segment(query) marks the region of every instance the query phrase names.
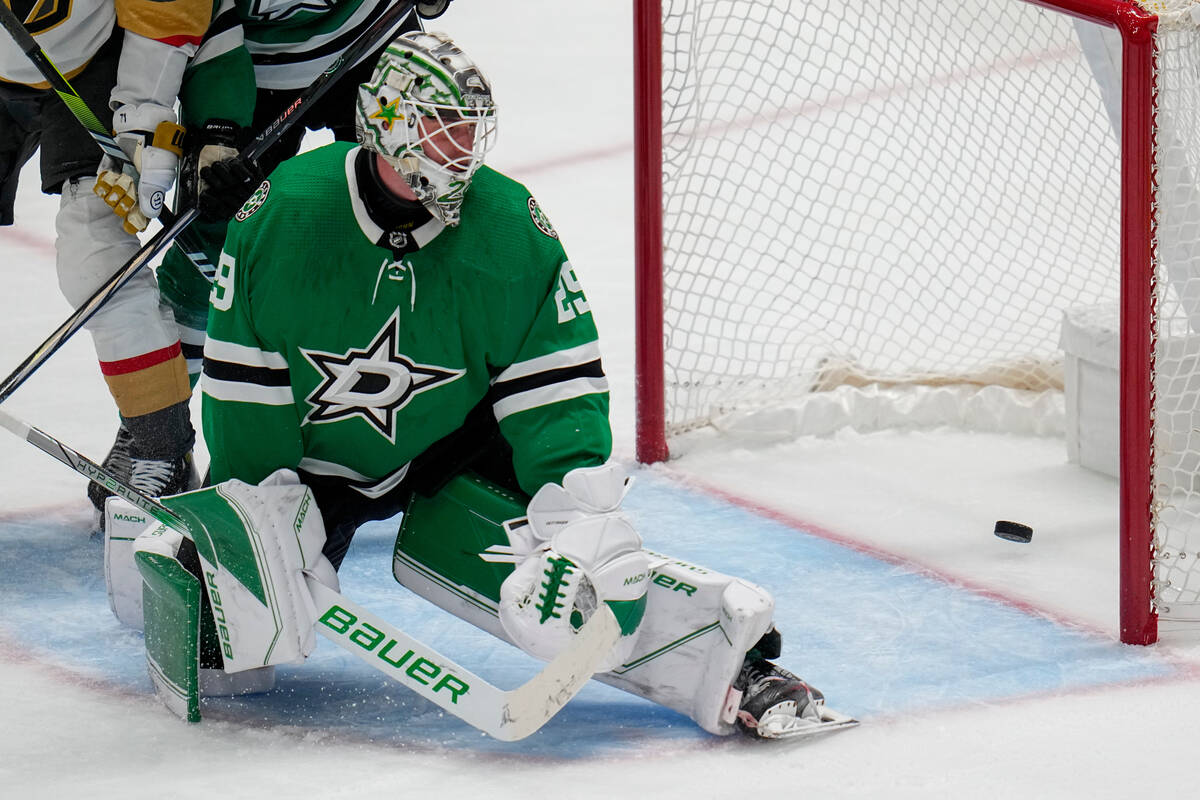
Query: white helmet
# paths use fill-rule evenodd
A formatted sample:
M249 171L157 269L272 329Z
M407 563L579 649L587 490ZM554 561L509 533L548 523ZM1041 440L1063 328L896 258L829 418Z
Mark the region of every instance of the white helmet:
M471 60L444 34L416 31L399 36L381 55L370 82L360 85L356 113L357 138L364 147L380 154L406 181L429 211L446 225L457 225L464 195L472 177L495 140L496 117L489 84Z

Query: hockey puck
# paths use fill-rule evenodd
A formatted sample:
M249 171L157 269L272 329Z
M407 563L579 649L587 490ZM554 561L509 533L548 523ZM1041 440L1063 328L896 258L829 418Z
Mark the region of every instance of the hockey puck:
M1021 543L1028 543L1031 541L1033 534L1032 528L1026 525L1010 521L1000 520L995 523L994 534L998 537L1009 541Z

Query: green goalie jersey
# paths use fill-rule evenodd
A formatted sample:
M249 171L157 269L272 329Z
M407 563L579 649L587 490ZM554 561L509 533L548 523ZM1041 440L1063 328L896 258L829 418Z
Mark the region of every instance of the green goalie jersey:
M204 432L211 455L211 482L235 478L255 483L282 466L346 480L369 497L385 491L403 476L407 463L436 441L460 427L472 408L488 402L514 452L513 465L522 488L530 494L574 468L604 463L611 450L607 388L590 308L555 232L525 187L484 166L476 174L464 201L460 225L444 229L433 219L408 233L419 248L397 259L363 204L354 165L360 147L336 142L285 162L234 217L212 291L202 387Z

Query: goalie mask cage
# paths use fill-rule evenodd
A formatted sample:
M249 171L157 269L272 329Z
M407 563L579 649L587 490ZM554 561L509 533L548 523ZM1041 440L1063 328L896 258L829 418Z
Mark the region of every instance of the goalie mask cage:
M811 410L812 403L833 399L839 420L855 423L855 413L886 420L874 403L888 393L938 392L937 408L958 397L957 412L999 386L1019 398L1062 392L1064 358L1058 342L1064 311L1108 302L1119 306L1121 640L1145 645L1157 639L1159 619L1200 620L1200 408L1196 334L1200 333L1200 258L1200 207L1194 182L1200 173L1200 10L1190 2L966 0L811 0L635 0L638 458L658 462L688 430L755 416L794 434L829 425L830 414ZM1119 36L1109 94L1085 35ZM854 393L872 400L856 413Z

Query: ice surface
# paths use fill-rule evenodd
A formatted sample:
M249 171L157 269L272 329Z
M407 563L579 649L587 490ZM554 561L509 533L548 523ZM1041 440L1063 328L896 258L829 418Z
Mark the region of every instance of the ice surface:
M269 696L208 703L201 725L181 724L152 698L136 633L121 628L108 611L81 478L7 433L0 443L0 798L279 797L347 798L387 795L606 798L628 793L659 797L1128 797L1163 790L1190 792L1200 711L1195 641L1170 634L1153 649L1116 644L1116 483L1069 466L1062 439L930 431L837 435L771 447L747 441L700 442L670 467L642 470L628 502L649 545L757 581L775 593L787 664L824 690L835 707L862 716L863 726L827 739L782 747L707 736L685 718L602 685L590 686L543 731L523 743L497 744L323 645L307 665L280 671L280 688ZM618 457L631 460L633 405L630 9L626 2L538 0L457 1L436 26L453 32L492 78L501 110L501 138L492 164L528 184L560 233L593 302L612 386ZM0 297L0 372L9 372L68 315L53 277L53 199L40 196L32 169L23 176L16 227L0 229L6 291ZM381 522L360 534L342 572L346 593L497 683L516 686L537 665L407 594L390 578L391 527ZM85 335L79 335L7 402L5 408L98 459L111 442L116 420ZM1019 519L1036 529L1030 545L1005 543L990 534L997 518Z

